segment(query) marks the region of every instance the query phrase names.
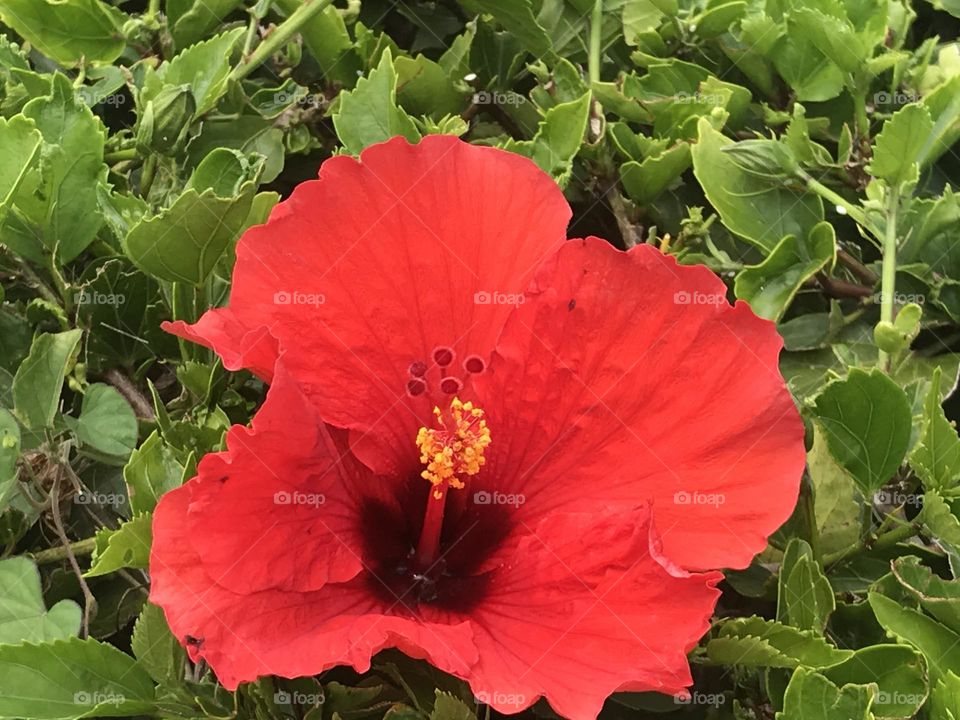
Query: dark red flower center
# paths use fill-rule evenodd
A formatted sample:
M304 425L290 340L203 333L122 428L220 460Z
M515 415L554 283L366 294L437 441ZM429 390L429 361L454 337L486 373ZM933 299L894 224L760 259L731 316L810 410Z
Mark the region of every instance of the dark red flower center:
M484 464L484 453L492 438L482 409L454 397L447 408L434 407L435 427L421 427L416 439L424 471L400 483L401 491L393 503L368 498L362 510L367 541L365 557L369 565L371 582L388 598L408 607L429 603L459 611L466 610L482 597L488 578L482 565L513 526L507 510L481 501L488 494L481 490L471 494L469 490Z

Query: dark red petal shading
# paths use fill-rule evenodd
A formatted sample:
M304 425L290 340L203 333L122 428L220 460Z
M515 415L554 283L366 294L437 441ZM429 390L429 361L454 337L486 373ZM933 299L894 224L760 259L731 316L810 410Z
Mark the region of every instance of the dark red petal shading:
M257 413L249 429L237 425L227 433L227 451L204 456L195 479L190 482L189 532L206 572L222 586L244 593L271 588L302 591L315 590L330 582L341 582L356 576L363 568L356 549L361 547L357 486L370 475L334 440L312 406L280 364L263 406Z
M420 620L411 615L401 616L402 602L385 603L370 591L366 580L327 585L321 590L301 593L272 590L237 594L219 584L219 577L208 574L194 545L193 529L187 521L192 482L165 495L156 508L153 527L154 535L150 568L152 582L150 600L164 609L170 628L177 639L186 646L193 660L205 659L226 689L233 690L241 683L271 674L287 677L311 676L337 665L352 665L359 673L369 670L371 656L385 647L397 647L411 657L424 659L447 673L465 674L477 658L469 623L434 619ZM291 554L301 556L299 547L290 547Z
M278 340L290 371L305 388L328 423L356 431L356 452L377 472L413 471L412 439L436 402L450 399L439 392L440 377L432 356L437 347L450 347L457 358L450 370L460 373L463 358L488 355L511 308L505 295L522 292L539 263L563 241L570 210L556 184L527 159L495 149L470 145L450 136L430 136L413 146L400 137L364 150L359 160L341 155L324 162L318 180L301 184L289 199L275 208L267 224L250 229L239 241L229 311L215 311L190 328L168 325L168 329L212 347L232 364L256 363L261 374L266 359L252 349L249 332L265 325ZM418 361L429 364L427 391L412 398L407 392L410 366Z
M558 714L572 720L593 720L610 694L619 690L679 693L692 683L686 654L706 631L719 591L714 587L722 577L719 572L691 575L677 569L668 569L658 557L646 508L604 514L560 513L543 519L504 556L505 566L492 578L490 596L473 613L472 622L480 659L468 678L475 695L504 713L515 713L532 704L542 694Z
M522 511L528 523L551 512L621 503L629 506L650 499L666 556L687 569L742 568L764 547L767 536L787 519L795 504L805 460L802 423L776 364L782 342L773 324L755 316L745 303L727 304L724 284L705 267L684 267L647 245L625 253L596 238L569 241L542 269L526 302L509 319L487 372L475 380L478 399L488 413L493 440L481 483L493 490L526 495Z

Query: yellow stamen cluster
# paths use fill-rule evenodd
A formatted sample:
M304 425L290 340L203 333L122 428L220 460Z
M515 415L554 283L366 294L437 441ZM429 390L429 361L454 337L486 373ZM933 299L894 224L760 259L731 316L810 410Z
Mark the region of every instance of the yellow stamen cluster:
M464 403L455 397L451 402L448 412L444 413L438 406L433 411L439 425L438 429L421 427L418 432L416 443L421 452L420 460L427 467L420 475L434 486L434 498L443 498L443 485L458 489L465 487L460 477L476 475L485 462L484 453L491 440L490 431L484 419L484 411L469 402Z

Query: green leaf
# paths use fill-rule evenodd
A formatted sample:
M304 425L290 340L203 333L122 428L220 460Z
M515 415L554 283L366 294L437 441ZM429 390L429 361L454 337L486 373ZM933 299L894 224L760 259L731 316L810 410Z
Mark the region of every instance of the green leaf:
M81 443L109 456L126 459L136 446L138 435L138 425L134 411L124 397L112 386L97 383L89 386L84 395L79 418L73 424L77 436Z
M86 577L94 577L108 574L122 568L146 568L149 564L149 555L152 538L152 514L145 513L125 522L117 530L101 529L96 534L96 548L93 555L91 567L85 574Z
M872 692L868 687L860 685L849 685L839 688L822 675L806 668L801 668L795 671L787 687L784 697L784 710L776 715L777 720L872 720L871 709Z
M59 601L48 612L43 601L40 575L33 561L25 557L13 557L0 561L0 644L18 644L24 642L45 642L75 636L80 631L82 610L74 601L67 599Z
M8 719L27 718L34 720L71 720L90 717L114 717L154 714L154 685L149 675L133 658L112 646L92 639L71 639L41 644L0 645L0 718Z
M938 539L955 546L960 546L960 519L952 510L950 506L936 491L929 491L923 495L923 508L920 518L931 534Z
M21 436L20 429L13 415L4 408L0 408L0 515L6 509L10 501L17 491L17 480L18 476L17 463L20 454L21 444Z
M787 546L781 565L779 580L777 620L783 623L802 630L809 630L822 634L830 615L835 609L834 591L814 557L811 547L804 541L794 537Z
M170 12L174 3L167 3L168 23L170 33L178 47L187 47L202 39L212 30L232 11L243 4L243 0L194 0L184 11L176 14Z
M815 425L813 445L807 456L807 467L814 490L814 503L821 548L824 554L839 550L857 542L860 537L860 519L861 505L855 483L850 475L834 459L830 453L822 429Z
M50 427L58 409L64 376L76 356L82 333L79 329L56 334L43 333L33 341L28 357L20 364L13 381L13 393L16 415L27 428L35 430Z
M508 141L503 148L531 158L543 171L552 175L563 188L572 173L572 163L582 145L588 122L591 94L587 92L576 100L559 104L547 110L539 124L538 129L532 140L524 141Z
M400 134L412 142L419 140L420 135L409 115L397 105L397 77L390 51L386 49L377 68L371 71L367 77L359 80L354 91L340 94L338 111L333 115L333 122L338 136L345 149L352 154L358 154L368 145L383 141Z
M806 240L799 240L793 236L788 236L775 246L766 259L758 265L747 267L737 275L734 286L736 296L747 301L756 314L767 319L779 320L790 304L803 283L819 271L832 266L836 257L836 240L833 226L828 222L816 224Z
M185 190L172 205L155 216L139 221L130 231L123 243L125 253L143 271L158 279L197 285L205 280L226 250L245 228L254 198L256 183L252 180L244 185L240 195L220 198L212 187L201 193L192 188Z
M945 626L914 609L903 606L898 602L876 592L869 592L868 599L879 623L890 637L913 646L925 656L932 681L939 680L947 670L960 667L960 636Z
M868 170L876 177L884 179L894 187L915 183L919 172L918 162L925 145L933 129L933 122L929 112L922 104L912 103L899 110L885 123L874 144L873 157Z
M739 167L723 149L733 144L712 126L706 118L699 120L699 139L692 149L694 172L711 204L718 212L725 226L767 252L771 252L783 238L789 235L806 238L815 225L823 221L823 208L819 198L810 194L794 192L780 183L771 182L748 172Z
M818 668L839 664L852 655L852 651L838 649L814 632L802 630L757 617L731 619L720 625L719 635L708 642L706 648L707 655L715 662L726 665L737 665L750 667L795 668L801 665Z
M50 96L34 98L24 107L23 115L33 120L43 139L39 168L28 173L14 199L15 212L11 212L3 229L5 240L15 251L36 262L43 261L42 248L55 253L60 262L70 262L92 242L103 223L103 216L99 209L97 186L105 179L107 169L103 161L104 145L104 128L86 104L78 100L71 84L64 74L54 74Z
M462 4L470 11L490 14L506 30L519 40L524 48L538 57L548 54L551 49L550 39L545 30L538 22L534 14L534 4L532 0L461 0Z
M790 12L788 26L800 33L815 46L833 63L846 73L855 72L870 56L853 26L846 18L827 15L812 7L794 7Z
M934 379L930 386L924 406L923 429L920 439L910 456L910 466L923 481L925 488L943 491L953 490L960 484L960 438L953 423L946 418L940 400L940 385L941 371L938 366L934 372Z
M96 64L103 63L109 64L119 57L126 45L122 27L126 17L124 13L99 0L0 0L0 19L49 58L63 65L70 66L83 62Z
M196 104L196 115L201 116L214 108L228 90L231 67L230 60L238 40L244 32L244 28L236 28L193 45L177 54L172 60L165 62L152 74L148 74L138 102L142 106L156 97L164 87L190 86Z
M316 61L325 79L347 87L352 87L363 68L363 64L351 38L339 8L331 5L319 13L311 17L300 29L304 44L311 57ZM288 17L301 5L302 0L276 0L275 4Z
M163 685L174 687L182 683L184 669L186 665L186 653L169 628L162 609L148 602L144 607L134 626L131 641L131 647L139 665L145 669L155 681Z
M155 507L157 502L162 495L180 485L183 472L183 467L176 458L175 454L165 443L155 430L140 447L133 451L123 471L123 475L129 489L129 499L131 510L135 513L151 512Z
M627 195L635 202L642 206L650 204L691 166L690 143L681 142L663 152L646 158L642 162L630 161L620 166L620 178Z
M960 720L960 676L949 670L934 687L931 694L930 717L939 720ZM958 4L957 13L960 17L960 4Z
M43 136L32 121L22 115L17 115L8 120L0 117L0 144L4 149L4 161L0 166L0 220L2 220L26 174L36 158L43 141Z
M460 699L449 693L436 690L435 695L436 698L432 712L430 714L430 720L476 720L476 715L471 707L466 704ZM478 698L479 702L483 702L483 698Z
M960 634L960 579L952 580L945 580L936 575L928 568L920 563L920 559L914 556L908 556L896 559L892 565L893 574L904 588L919 601L924 610L953 631Z
M928 694L925 663L922 656L909 647L902 645L875 645L856 650L854 655L842 663L819 671L830 681L841 687L849 684L860 685L877 684L879 692L875 695L872 709L877 720L885 718L912 718L923 704Z
M465 94L456 88L446 72L440 65L421 54L413 58L402 56L397 57L394 63L397 79L397 98L401 107L415 116L426 115L437 117L459 113L464 107Z
M868 371L853 367L846 379L833 381L816 399L815 412L824 432L831 454L851 474L866 497L870 497L891 478L900 466L909 445L912 416L911 408L904 391L885 374L877 369Z

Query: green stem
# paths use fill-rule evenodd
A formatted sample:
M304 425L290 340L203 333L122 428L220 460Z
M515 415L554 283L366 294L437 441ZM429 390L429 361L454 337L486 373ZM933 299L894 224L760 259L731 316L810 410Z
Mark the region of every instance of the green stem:
M805 183L808 189L834 205L839 206L844 208L849 216L859 225L876 235L872 226L868 221L864 213L861 208L855 205L828 187L813 178L808 174L801 170L799 174L801 178Z
M802 476L799 500L802 510L803 518L806 529L807 538L815 559L820 562L821 554L819 531L815 509L815 495L813 483L806 471Z
M887 532L877 535L870 535L858 544L848 548L826 555L823 560L824 566L828 567L868 551L891 547L903 541L913 537L919 533L919 527L909 522Z
M591 84L600 82L602 29L602 14L603 4L602 0L595 0L591 16L590 27L589 49L588 62L588 73Z
M104 161L108 164L113 164L124 161L132 160L137 158L138 154L135 148L126 148L107 153L104 156Z
M154 154L149 154L145 160L141 171L140 188L140 196L145 199L148 197L155 175L157 164L157 156Z
M332 0L305 0L289 17L273 30L255 50L248 56L242 59L240 64L231 72L230 79L234 81L239 81L245 78L254 70L267 60L311 19L331 4Z
M76 541L67 546L60 546L40 551L31 555L37 564L48 564L57 562L68 559L71 549L74 556L81 555L88 555L92 553L96 546L96 538L87 538L87 539Z
M881 287L881 322L892 323L894 315L894 303L896 272L897 238L897 223L899 202L900 198L894 188L887 188L886 226L883 242ZM879 354L879 364L881 369L889 370L890 360L889 354L881 350Z
M144 19L149 26L155 23L160 10L160 0L149 0L149 4Z

